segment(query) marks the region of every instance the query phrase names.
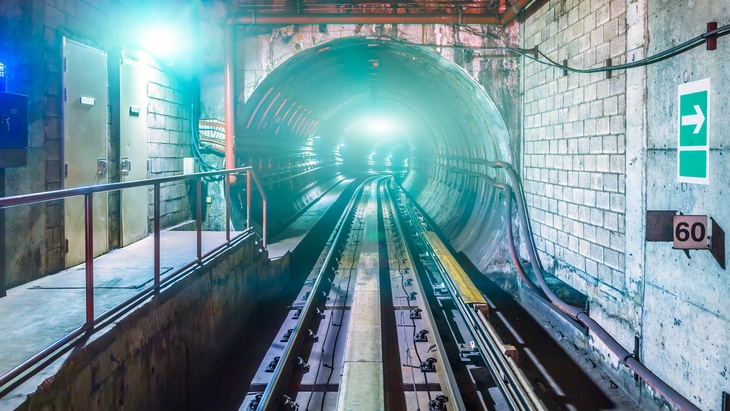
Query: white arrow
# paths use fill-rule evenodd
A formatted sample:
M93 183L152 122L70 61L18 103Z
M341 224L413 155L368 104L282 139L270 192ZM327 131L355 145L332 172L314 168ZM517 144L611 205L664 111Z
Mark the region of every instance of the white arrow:
M693 134L698 134L703 124L704 124L705 118L699 105L694 105L694 107L696 114L682 116L681 120L682 126L695 125L695 130L694 128Z

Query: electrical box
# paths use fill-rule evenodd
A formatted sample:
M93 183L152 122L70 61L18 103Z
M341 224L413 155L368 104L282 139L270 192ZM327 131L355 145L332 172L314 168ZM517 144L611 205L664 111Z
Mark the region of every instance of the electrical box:
M28 107L27 96L5 93L0 93L0 148L23 148L28 146Z
M23 166L27 165L28 127L28 101L26 96L0 92L0 167L8 167Z

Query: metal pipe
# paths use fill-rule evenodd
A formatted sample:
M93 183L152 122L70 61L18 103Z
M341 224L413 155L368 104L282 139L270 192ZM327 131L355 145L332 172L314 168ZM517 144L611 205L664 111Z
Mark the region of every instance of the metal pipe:
M93 276L94 272L93 268L94 250L93 221L93 194L89 193L85 195L85 277L86 305L86 319L85 326L91 326L94 321L94 281Z
M511 259L519 276L526 285L533 291L539 294L539 289L526 274L519 260L515 246L514 241L512 227L512 192L510 188L505 191L506 202L505 211L505 229L508 247Z
M160 283L160 244L161 240L160 227L160 185L158 182L154 187L153 213L154 213L153 223L154 239L154 253L153 257L154 263L154 284L157 288Z
M514 4L507 9L501 16L499 24L506 25L511 23L517 17L524 7L525 7L533 0L517 0Z
M226 224L225 222L226 230L226 243L230 242L230 214L231 204L230 193L230 189L231 179L224 179L225 183L224 182L225 188L225 214Z
M0 208L0 298L6 296L7 285L6 242L6 227L5 210ZM5 169L0 167L0 197L5 197Z
M235 168L235 123L235 116L234 95L235 91L234 70L235 40L235 26L230 25L226 25L224 45L225 55L224 80L224 100L225 122L225 168L228 170ZM231 180L235 181L235 176L231 175L225 180Z
M446 25L459 24L503 24L504 18L494 14L398 14L394 13L388 14L375 14L371 13L353 14L341 14L303 13L299 14L285 13L267 13L252 15L240 16L230 20L231 24L243 25L268 24L442 24Z
M265 198L263 201L263 221L262 225L263 247L266 248L267 244L267 202Z
M496 166L505 169L512 185L512 191L515 195L521 227L524 239L527 243L527 249L532 267L541 288L551 302L562 311L579 321L589 328L599 340L605 344L607 348L617 356L623 364L632 370L657 392L680 410L699 411L700 409L653 373L622 346L599 324L580 308L567 304L554 294L546 282L541 268L538 262L531 233L528 227L527 213L524 207L519 176L509 163L501 162L495 162Z
M199 262L202 258L202 178L197 178L196 183L196 224L197 258Z
M5 208L9 207L43 202L84 195L90 193L95 193L115 191L130 188L194 179L200 177L213 177L223 175L238 174L252 169L252 167L248 166L229 170L222 170L203 172L192 174L179 175L142 180L87 186L13 196L0 198L0 208Z
M246 172L246 225L247 229L251 227L251 210L250 212L251 206L251 170Z

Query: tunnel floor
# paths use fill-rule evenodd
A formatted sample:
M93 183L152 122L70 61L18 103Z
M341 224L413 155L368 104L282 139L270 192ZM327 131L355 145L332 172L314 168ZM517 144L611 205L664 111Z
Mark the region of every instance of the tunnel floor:
M587 359L579 353L579 349L566 341L556 341L554 336L522 306L517 302L515 298L481 273L461 256L459 260L484 296L488 299L492 311L490 320L505 343L517 346L521 355L521 367L549 410L637 410L642 409L633 402ZM294 284L289 284L276 299L261 306L252 317L251 324L218 370L219 378L204 387L200 387L198 399L190 409L202 408L227 410L249 409L251 392L249 387L261 372L261 366L270 355L271 344L279 340L277 336L290 316L292 301L297 301L303 292ZM298 266L296 276L303 282L312 267ZM327 210L324 203L312 211L307 218L312 219L316 212ZM334 190L325 202L334 201L336 196ZM487 409L502 409L498 404L494 408ZM288 244L283 240L281 245Z

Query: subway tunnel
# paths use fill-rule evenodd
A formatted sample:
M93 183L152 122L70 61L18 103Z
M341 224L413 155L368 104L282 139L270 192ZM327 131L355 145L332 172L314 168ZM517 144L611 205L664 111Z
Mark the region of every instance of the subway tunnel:
M336 173L357 173L382 169L389 163L405 171L404 185L444 231L456 249L476 257L482 265L491 259L500 240L503 214L500 196L491 184L466 175L448 159L451 154L491 161L512 161L512 150L502 116L488 95L462 68L425 47L391 39L358 37L338 39L316 46L296 55L270 73L247 101L237 123L237 164L277 168L294 162L281 150L283 146L315 156L319 170L299 178L294 187L328 187ZM272 207L277 211L270 219L274 232L279 221L285 221L310 201L313 191L295 192L284 184ZM268 151L260 151L262 145L268 146Z
M728 68L724 54L730 11L727 1L506 0L382 3L251 0L65 1L0 1L0 409L239 410L730 410L730 322L725 241L728 183Z

